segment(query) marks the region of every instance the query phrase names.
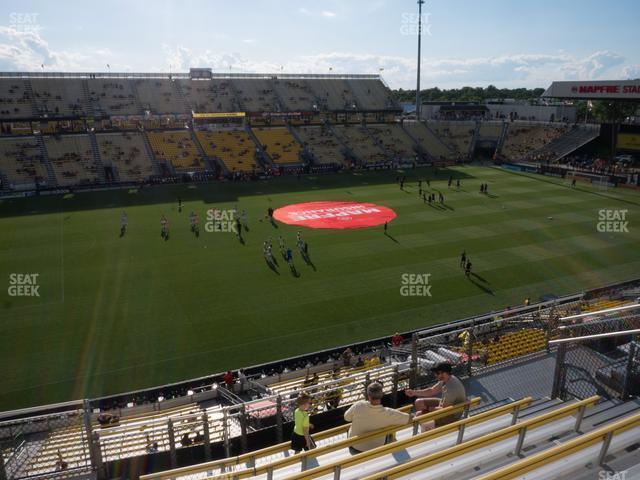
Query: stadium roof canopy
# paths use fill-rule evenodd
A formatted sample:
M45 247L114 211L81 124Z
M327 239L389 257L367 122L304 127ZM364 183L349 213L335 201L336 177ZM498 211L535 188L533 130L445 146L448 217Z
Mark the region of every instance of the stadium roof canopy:
M542 94L542 97L565 99L606 100L625 100L636 101L640 100L640 79L623 81L561 81L553 82L551 86Z

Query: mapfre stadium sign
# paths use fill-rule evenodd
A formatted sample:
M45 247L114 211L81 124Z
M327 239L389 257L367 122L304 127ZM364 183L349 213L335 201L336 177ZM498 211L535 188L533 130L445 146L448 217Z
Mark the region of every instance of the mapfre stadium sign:
M628 81L565 81L553 82L551 86L543 93L542 97L576 99L598 99L621 100L640 100L640 80L630 80Z

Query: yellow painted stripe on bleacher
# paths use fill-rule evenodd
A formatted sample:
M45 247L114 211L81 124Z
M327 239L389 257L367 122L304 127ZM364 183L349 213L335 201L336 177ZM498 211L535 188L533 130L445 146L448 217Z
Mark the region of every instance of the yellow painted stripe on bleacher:
M252 458L257 459L261 457L268 456L283 452L289 450L291 444L289 440L275 445L236 456L199 464L160 472L141 476L139 480L146 480L172 478L187 474L192 474L217 468L233 466L248 462ZM316 441L320 440L344 433L350 428L350 424L345 424L310 435ZM412 409L412 403L398 408L398 410L406 413Z
M375 480L380 479L391 480L423 470L428 467L459 456L471 451L491 445L512 436L518 435L521 429L541 426L558 419L568 416L582 407L593 406L599 401L600 396L594 396L589 398L555 410L539 416L496 431L429 455L405 463L363 478L359 480ZM386 449L376 454L390 453L393 449ZM295 477L287 477L286 480L292 479ZM357 458L359 455L352 458Z
M276 460L267 464L262 465L256 468L247 469L234 472L234 477L241 479L267 473L269 469L279 469L299 462L305 457L315 457L323 455L327 453L349 447L357 443L389 434L392 434L398 431L406 428L413 424L433 420L451 415L453 413L464 410L467 406L474 406L480 403L480 397L475 397L463 404L447 407L440 410L415 417L410 424L388 427L384 429L369 433L340 440L331 444L308 451L302 452L296 455ZM210 477L214 480L223 480L227 478L223 475L216 477Z
M422 442L428 438L435 438L458 430L461 425L466 425L481 419L486 420L509 413L517 407L529 405L532 400L529 396L520 400L458 421L411 437L407 439L379 447L356 455L349 458L311 469L305 471L300 473L285 477L286 480L301 480L309 478L313 478L333 472L336 467L345 468L365 462L379 455L390 454Z
M509 480L552 463L560 459L599 443L603 441L604 436L609 433L618 434L640 425L640 413L630 416L610 424L546 450L489 473L476 479L478 480Z

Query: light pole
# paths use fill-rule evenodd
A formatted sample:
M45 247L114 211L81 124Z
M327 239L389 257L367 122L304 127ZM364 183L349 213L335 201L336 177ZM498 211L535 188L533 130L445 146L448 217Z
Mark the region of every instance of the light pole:
M421 44L422 22L422 5L426 2L423 0L418 0L417 2L419 7L418 30L418 45L417 68L417 77L416 100L415 110L416 112L416 120L419 121L420 119L420 109L421 105L420 94L420 86L421 64Z

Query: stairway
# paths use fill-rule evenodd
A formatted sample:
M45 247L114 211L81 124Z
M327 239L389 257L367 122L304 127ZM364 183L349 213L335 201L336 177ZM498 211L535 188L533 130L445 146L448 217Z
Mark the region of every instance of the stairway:
M259 140L255 135L251 127L247 124L245 124L245 130L249 135L252 140L258 149L259 155L258 163L265 167L274 168L278 168L277 166L269 154L263 147Z
M207 155L199 141L196 134L194 130L190 128L189 130L191 138L206 166L206 169L215 173L217 175L219 171L218 166L216 161L207 156Z
M385 155L387 159L392 161L394 160L394 156L379 139L376 138L371 131L365 126L367 125L363 125L363 127L367 133L373 144L379 148Z
M330 122L326 121L325 122L324 126L331 131L333 135L343 147L343 154L345 158L350 159L355 162L356 161L361 161L361 159L356 155L348 144L344 140L341 136L337 134Z
M156 157L152 147L146 134L146 132L142 131L140 133L142 137L144 145L148 155L151 160L152 165L154 172L154 174L158 176L162 176L163 170L161 167L159 162ZM172 173L176 173L171 165L167 165L167 167Z
M107 183L106 178L105 169L105 165L103 164L95 132L89 131L89 137L94 161L98 167L98 176L99 182L104 184ZM114 182L117 182L118 180L115 176L115 171L114 173Z
M107 113L103 109L100 103L98 95L93 95L91 88L90 79L85 79L82 83L83 93L87 96L91 110L93 111L94 118L99 117L97 118L108 117Z
M583 146L590 142L599 136L600 132L599 126L580 125L573 128L571 131L552 141L540 149L529 155L534 156L551 153L553 154L549 159L551 163L556 162Z
M130 82L130 83L135 102L135 103L140 114L143 115L145 114L145 109L144 109L141 101L139 95L136 85L136 81L134 80Z
M311 162L307 162L313 164L319 163L317 158L313 152L309 148L305 146L305 142L301 139L296 130L289 124L287 124L287 128L290 134L293 136L297 143L301 145L302 147L301 157L305 157L311 160Z
M412 134L409 130L405 128L404 123L400 123L401 128L408 137L413 141L414 145L414 149L420 158L421 162L422 161L426 160L432 163L436 160L431 156L431 155L420 143Z
M50 160L48 154L44 140L44 138L41 133L37 133L35 137L39 145L43 163L44 163L47 170L48 178L48 186L53 187L57 185L57 182L54 170Z
M185 112L189 114L193 113L193 109L186 98L186 97L179 82L175 80L171 80L171 82L178 97L181 101L184 106L185 110Z
M497 143L495 152L496 154L500 154L502 150L508 131L509 125L507 122L503 122L503 124L500 136Z
M41 113L37 105L36 99L33 90L32 84L30 79L24 79L23 81L25 92L30 100L31 102L31 112L34 117L40 117Z
M82 79L81 84L83 99L82 97L83 102L86 106L87 116L92 118L96 118L96 109L94 106L93 100L90 91L87 79Z
M476 120L473 134L472 139L469 146L468 157L471 160L473 160L473 155L479 135L480 126L480 122Z

